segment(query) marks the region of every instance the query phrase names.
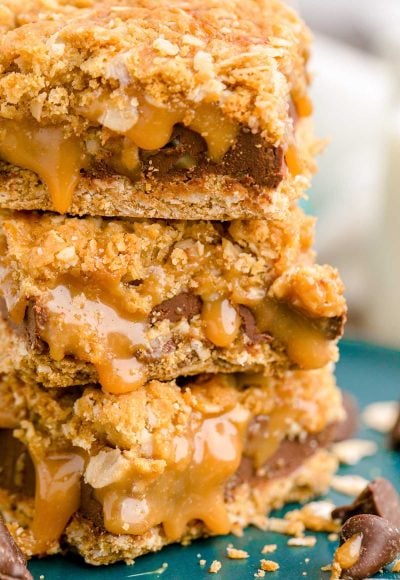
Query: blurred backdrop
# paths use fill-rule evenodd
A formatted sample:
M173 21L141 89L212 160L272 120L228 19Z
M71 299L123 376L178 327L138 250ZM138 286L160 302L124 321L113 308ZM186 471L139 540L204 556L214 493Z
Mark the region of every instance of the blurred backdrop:
M314 54L311 67L314 77L313 91L318 135L329 139L329 145L319 164L320 171L317 176L306 208L318 215L317 240L319 260L334 264L339 268L346 284L350 315L347 336L367 339L378 343L400 347L400 0L290 0L315 32Z

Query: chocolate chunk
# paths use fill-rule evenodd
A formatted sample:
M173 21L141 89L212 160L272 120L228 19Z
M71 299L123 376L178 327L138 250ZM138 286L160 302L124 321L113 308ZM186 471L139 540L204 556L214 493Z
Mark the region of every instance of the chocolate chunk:
M201 298L191 293L181 293L170 299L166 300L154 308L153 309L150 315L150 320L153 322L163 320L168 320L172 322L178 322L183 318L190 319L201 312L202 306L202 302Z
M238 469L234 477L235 484L262 479L274 479L288 476L300 466L319 449L327 446L331 441L331 429L329 427L320 433L315 435L309 434L304 440L300 441L298 439L290 440L286 439L281 442L277 450L260 469L256 470L253 464L253 460L249 449L246 450L249 456L244 456ZM256 421L258 425L265 423L265 429L268 429L268 423L262 415L252 420L253 425ZM249 431L253 428L251 424Z
M280 445L278 449L262 468L261 473L266 475L270 479L288 476L292 473L321 448L326 447L331 441L329 428L316 435L308 435L304 440L300 441L298 439L290 440L286 439Z
M361 542L361 548L358 560L350 567L342 570L341 578L348 580L362 580L376 573L382 568L394 560L400 551L400 530L392 525L389 521L379 516L363 514L352 517L345 523L341 531L341 544L349 540L354 536L358 534L362 535Z
M48 311L38 302L31 300L27 307L25 318L26 333L29 346L36 351L36 353L40 354L46 351L46 345L39 335L46 325L48 316Z
M242 305L239 305L238 309L242 322L243 329L245 333L250 340L252 344L263 341L267 341L269 342L273 339L267 334L261 333L257 327L255 318L251 311L246 307Z
M12 429L0 429L0 487L15 493L22 493L27 496L33 497L35 490L35 473L32 461L26 447L18 440L14 437Z
M0 580L32 580L32 577L26 566L26 562L20 550L16 544L4 523L0 519Z
M350 518L356 515L365 514L370 514L386 518L393 525L400 528L400 496L390 482L383 478L378 478L370 483L354 501L352 504L336 508L332 513L333 519L339 519L345 522Z
M232 175L237 178L241 178L261 186L271 189L276 188L282 181L285 169L284 156L282 148L278 147L268 146L260 135L245 131L241 131L236 143L225 155L221 164L219 164L219 172Z
M8 318L8 311L5 299L1 296L0 297L0 316L5 322Z
M347 417L342 421L336 423L332 434L332 438L334 442L342 441L350 438L357 433L359 426L359 409L358 404L355 398L347 392L343 392L343 406Z
M397 420L389 435L389 444L391 449L398 451L400 451L400 408L399 411L399 415Z
M81 500L80 504L79 513L84 517L90 520L94 526L100 530L104 530L104 523L103 508L101 504L95 497L94 493L94 489L89 485L85 483L82 483L81 488Z
M140 155L143 166L143 170L146 175L151 174L157 177L164 177L172 174L181 173L186 170L194 169L205 163L207 151L207 145L204 139L200 135L181 125L177 125L174 129L170 142L163 148L156 151L140 151ZM193 166L190 168L191 163L185 164L184 160L188 161L192 160Z
M236 142L228 151L220 162L212 162L208 157L208 151L206 142L199 134L181 125L176 125L170 141L164 148L154 151L139 151L144 174L159 179L170 179L175 175L186 174L189 179L196 178L208 173L213 174L228 175L249 185L256 185L270 189L276 188L283 179L285 171L284 155L282 148L266 144L260 135L244 130L239 132Z

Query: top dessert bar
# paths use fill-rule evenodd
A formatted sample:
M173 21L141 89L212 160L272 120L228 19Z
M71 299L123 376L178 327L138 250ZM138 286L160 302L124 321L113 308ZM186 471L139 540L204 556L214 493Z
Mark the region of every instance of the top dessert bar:
M0 53L0 207L11 209L35 209L94 215L176 219L225 219L259 217L282 212L307 189L319 143L313 138L309 117L313 109L307 94L308 76L306 68L311 35L295 13L277 0L86 0L82 1L7 0L2 3Z

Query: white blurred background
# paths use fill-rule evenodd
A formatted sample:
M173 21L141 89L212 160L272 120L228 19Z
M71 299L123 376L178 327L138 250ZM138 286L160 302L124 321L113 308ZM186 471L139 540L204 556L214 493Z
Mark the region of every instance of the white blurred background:
M320 172L316 177L307 207L309 211L318 215L317 240L319 260L337 265L345 281L350 309L350 317L347 336L367 339L378 343L400 347L400 0L291 0L315 33L314 57L310 66L314 75L313 95L315 104L318 136L326 137L331 141L319 164Z

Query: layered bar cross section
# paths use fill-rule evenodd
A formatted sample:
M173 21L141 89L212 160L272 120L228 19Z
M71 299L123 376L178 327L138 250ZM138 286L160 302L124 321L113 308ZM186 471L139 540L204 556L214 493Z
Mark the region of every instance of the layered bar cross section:
M120 393L135 389L150 379L169 380L179 376L210 372L262 371L276 374L287 368L315 369L323 367L336 358L336 342L341 333L346 314L342 282L333 267L315 265L311 249L312 221L298 209L292 209L292 222L276 220L233 221L228 223L109 220L98 218L72 218L51 215L4 213L0 221L2 255L0 259L0 288L5 306L4 335L9 337L0 360L0 368L6 373L8 363L29 378L54 387L99 382L107 392Z
M276 0L196 0L94 1L70 3L33 0L22 5L12 0L4 4L4 30L0 43L0 208L30 210L53 210L63 213L172 219L231 219L285 213L291 202L304 194L315 166L314 157L319 148L308 118L313 110L307 93L308 75L306 68L310 39L309 32L293 11Z
M12 525L18 526L17 540L26 555L55 553L66 543L75 548L91 563L109 563L121 559L129 561L143 553L159 549L167 543L184 541L200 535L225 534L233 530L238 531L284 501L324 492L337 462L323 450L332 438L335 426L343 417L341 397L329 369L288 372L282 379L271 379L258 375L219 375L198 377L179 386L175 382L165 383L154 381L142 388L126 395L103 394L99 388L89 386L72 389L44 389L37 384L20 384L12 375L0 384L2 402L15 401L0 418L1 464L8 467L0 471L0 507Z

